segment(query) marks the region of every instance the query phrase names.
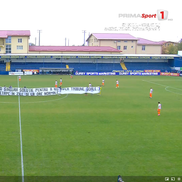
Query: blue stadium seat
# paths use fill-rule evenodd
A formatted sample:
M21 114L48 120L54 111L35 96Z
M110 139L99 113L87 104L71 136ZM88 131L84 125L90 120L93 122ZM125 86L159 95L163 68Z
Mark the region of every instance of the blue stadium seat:
M122 70L122 68L120 64L118 63L49 63L41 62L37 63L31 62L22 62L24 63L18 62L12 62L11 65L11 71L15 71L17 69L31 69L48 68L66 68L66 65L69 65L69 68L74 68L74 71L83 72L111 72L114 70ZM129 70L157 70L166 71L166 70L170 72L171 70L170 65L166 62L125 62L126 68ZM1 63L0 66L0 70L2 70L4 71L6 67L5 63Z
M0 63L0 71L5 71L6 69L6 64L4 63Z
M171 71L170 64L169 66L168 62L125 62L125 64L128 70L159 70L164 71L168 70L166 71Z

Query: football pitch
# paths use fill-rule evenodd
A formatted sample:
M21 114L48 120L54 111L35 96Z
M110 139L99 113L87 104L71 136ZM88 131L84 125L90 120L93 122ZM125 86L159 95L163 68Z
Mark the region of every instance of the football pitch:
M35 75L31 76L22 76L20 83L20 87L34 88L39 87L54 87L55 80L63 79L63 87L88 86L89 82L94 86L100 86L103 78L105 79L105 85L102 89L101 95L64 95L56 96L26 97L20 96L20 103L17 96L0 96L0 176L21 176L23 167L25 176L116 176L120 175L125 176L175 176L182 175L181 165L182 159L182 78L178 77L158 76L73 76L72 80L70 76L50 75ZM8 86L17 87L17 76L0 76L0 86ZM159 100L162 105L161 116L157 115L157 106ZM153 98L149 99L149 92L151 86L153 89ZM22 156L21 153L20 130L20 121L21 123L22 145ZM120 87L116 89L116 79L119 79ZM23 162L20 160L23 156Z

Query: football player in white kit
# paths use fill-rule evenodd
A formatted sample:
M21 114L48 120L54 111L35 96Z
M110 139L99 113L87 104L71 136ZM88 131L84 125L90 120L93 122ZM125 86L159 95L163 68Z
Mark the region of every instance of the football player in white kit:
M160 116L161 107L161 103L159 101L158 103L158 116Z
M148 97L152 98L152 94L153 90L154 89L150 88L150 96Z
M120 81L116 80L116 88L119 88L119 82Z

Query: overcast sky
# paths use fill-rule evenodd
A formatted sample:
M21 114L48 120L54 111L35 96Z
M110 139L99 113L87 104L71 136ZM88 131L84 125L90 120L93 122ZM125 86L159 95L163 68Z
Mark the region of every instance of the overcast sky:
M36 45L38 45L38 30L42 30L41 34L40 45L56 45L65 46L65 38L69 39L69 45L82 45L84 41L84 37L83 30L86 30L85 38L87 39L89 34L94 33L128 33L134 36L156 41L164 40L169 41L179 41L182 37L182 23L181 19L182 15L181 6L181 0L176 0L172 1L166 0L109 0L90 0L92 1L84 0L7 0L1 1L1 30L30 30L31 32L30 42L35 43L35 37L36 39ZM119 17L119 14L127 13L128 14L156 14L159 9L168 10L168 18L164 21L160 21L156 18L147 19L137 18L125 18ZM143 23L153 24L160 26L160 30L154 31L128 31L130 30L121 31L120 29L124 22L126 26L129 23L134 23L139 26ZM113 32L105 29L109 27L116 27L118 31L113 30Z

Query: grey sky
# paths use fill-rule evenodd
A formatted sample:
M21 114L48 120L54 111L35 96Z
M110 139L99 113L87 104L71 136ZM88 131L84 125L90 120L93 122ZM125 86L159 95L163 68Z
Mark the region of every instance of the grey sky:
M182 38L182 29L181 18L182 12L180 9L181 0L170 1L158 0L147 1L145 0L132 0L128 1L114 0L93 0L91 1L85 0L23 0L9 0L1 2L1 30L30 30L31 32L30 42L35 43L35 36L37 39L37 46L38 44L38 34L37 30L42 30L41 37L41 45L58 45L65 46L65 38L69 39L69 45L82 45L84 38L82 30L86 30L86 39L89 33L129 33L136 37L140 37L155 41L166 40L173 41L177 41ZM133 23L138 24L145 23L150 23L160 24L160 31L105 31L105 28L110 27L121 27L123 23ZM160 21L156 18L151 19L133 18L119 18L119 14L125 13L130 14L156 14L158 9L163 9L168 11L168 19L171 20Z

